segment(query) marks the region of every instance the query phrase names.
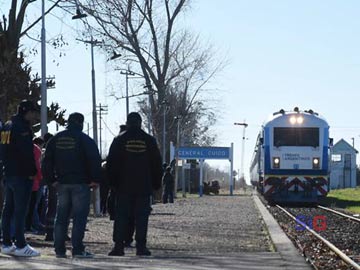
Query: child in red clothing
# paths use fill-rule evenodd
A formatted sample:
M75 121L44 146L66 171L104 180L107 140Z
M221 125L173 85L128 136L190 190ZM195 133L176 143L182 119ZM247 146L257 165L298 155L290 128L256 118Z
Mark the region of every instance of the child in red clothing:
M37 170L37 174L34 176L33 180L32 193L27 216L26 221L26 231L32 231L33 229L37 230L40 228L32 228L33 226L33 218L34 214L37 209L35 209L41 180L42 180L41 163L42 150L41 149L38 145L34 143L34 156Z

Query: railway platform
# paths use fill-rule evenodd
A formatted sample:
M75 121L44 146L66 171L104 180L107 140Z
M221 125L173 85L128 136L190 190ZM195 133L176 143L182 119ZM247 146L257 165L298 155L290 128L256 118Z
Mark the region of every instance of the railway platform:
M243 269L249 270L262 269L277 270L284 269L299 270L312 269L297 250L258 198L249 194L243 194L230 197L225 195L215 196L206 196L202 198L192 197L176 200L175 204L154 204L149 226L148 245L153 254L150 258L136 257L134 248L126 249L126 256L116 258L106 256L112 245L112 224L107 217L89 219L88 228L85 239L87 249L96 255L94 259L81 260L77 259L56 259L53 252L52 243L42 241L44 236L34 235L27 235L29 242L41 251L42 257L27 259L17 259L0 255L0 269L151 269L192 269L196 270L209 269Z

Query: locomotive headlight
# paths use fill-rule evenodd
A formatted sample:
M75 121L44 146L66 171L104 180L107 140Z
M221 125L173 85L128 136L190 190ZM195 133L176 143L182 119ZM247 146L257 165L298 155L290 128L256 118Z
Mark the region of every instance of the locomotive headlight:
M298 117L296 120L297 123L299 124L303 124L304 120L304 118L302 117Z
M319 169L320 167L320 158L313 158L313 169Z
M273 168L280 168L280 158L278 157L274 157L273 160Z
M291 116L293 117L290 117L290 122L292 125L296 124L297 120L295 116Z

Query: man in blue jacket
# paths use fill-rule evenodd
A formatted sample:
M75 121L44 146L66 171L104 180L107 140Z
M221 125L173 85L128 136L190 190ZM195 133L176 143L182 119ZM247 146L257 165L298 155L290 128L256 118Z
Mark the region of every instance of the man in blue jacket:
M36 175L37 171L35 163L32 138L33 134L31 126L31 122L34 118L36 109L35 105L30 101L23 101L18 105L17 113L11 120L6 123L1 132L1 145L3 152L3 160L5 175L5 203L2 215L3 245L1 250L3 254L24 257L40 256L40 253L27 244L24 236L25 222L33 184L32 178ZM14 218L15 232L15 245L11 240L11 222Z
M67 129L57 134L49 141L47 145L43 162L43 174L49 185L53 185L57 188L58 196L58 201L55 222L54 234L55 238L54 242L56 255L59 259L66 257L66 251L65 244L70 216L71 213L73 218L72 241L72 255L76 258L93 258L92 254L86 251L83 241L90 205L90 188L96 188L101 178L101 159L98 148L93 140L88 136L82 132L84 120L84 116L79 113L74 113L69 116Z

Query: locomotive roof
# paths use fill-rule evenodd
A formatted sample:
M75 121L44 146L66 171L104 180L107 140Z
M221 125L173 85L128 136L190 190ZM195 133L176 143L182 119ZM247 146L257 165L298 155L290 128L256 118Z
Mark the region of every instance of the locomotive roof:
M325 118L316 113L311 110L307 111L301 111L296 108L291 111L287 111L281 110L275 113L264 123L264 127L278 126L281 127L300 127L302 126L307 127L312 126L329 127L329 126ZM291 124L289 120L293 117L296 121L298 118L302 118L301 123L295 123Z

